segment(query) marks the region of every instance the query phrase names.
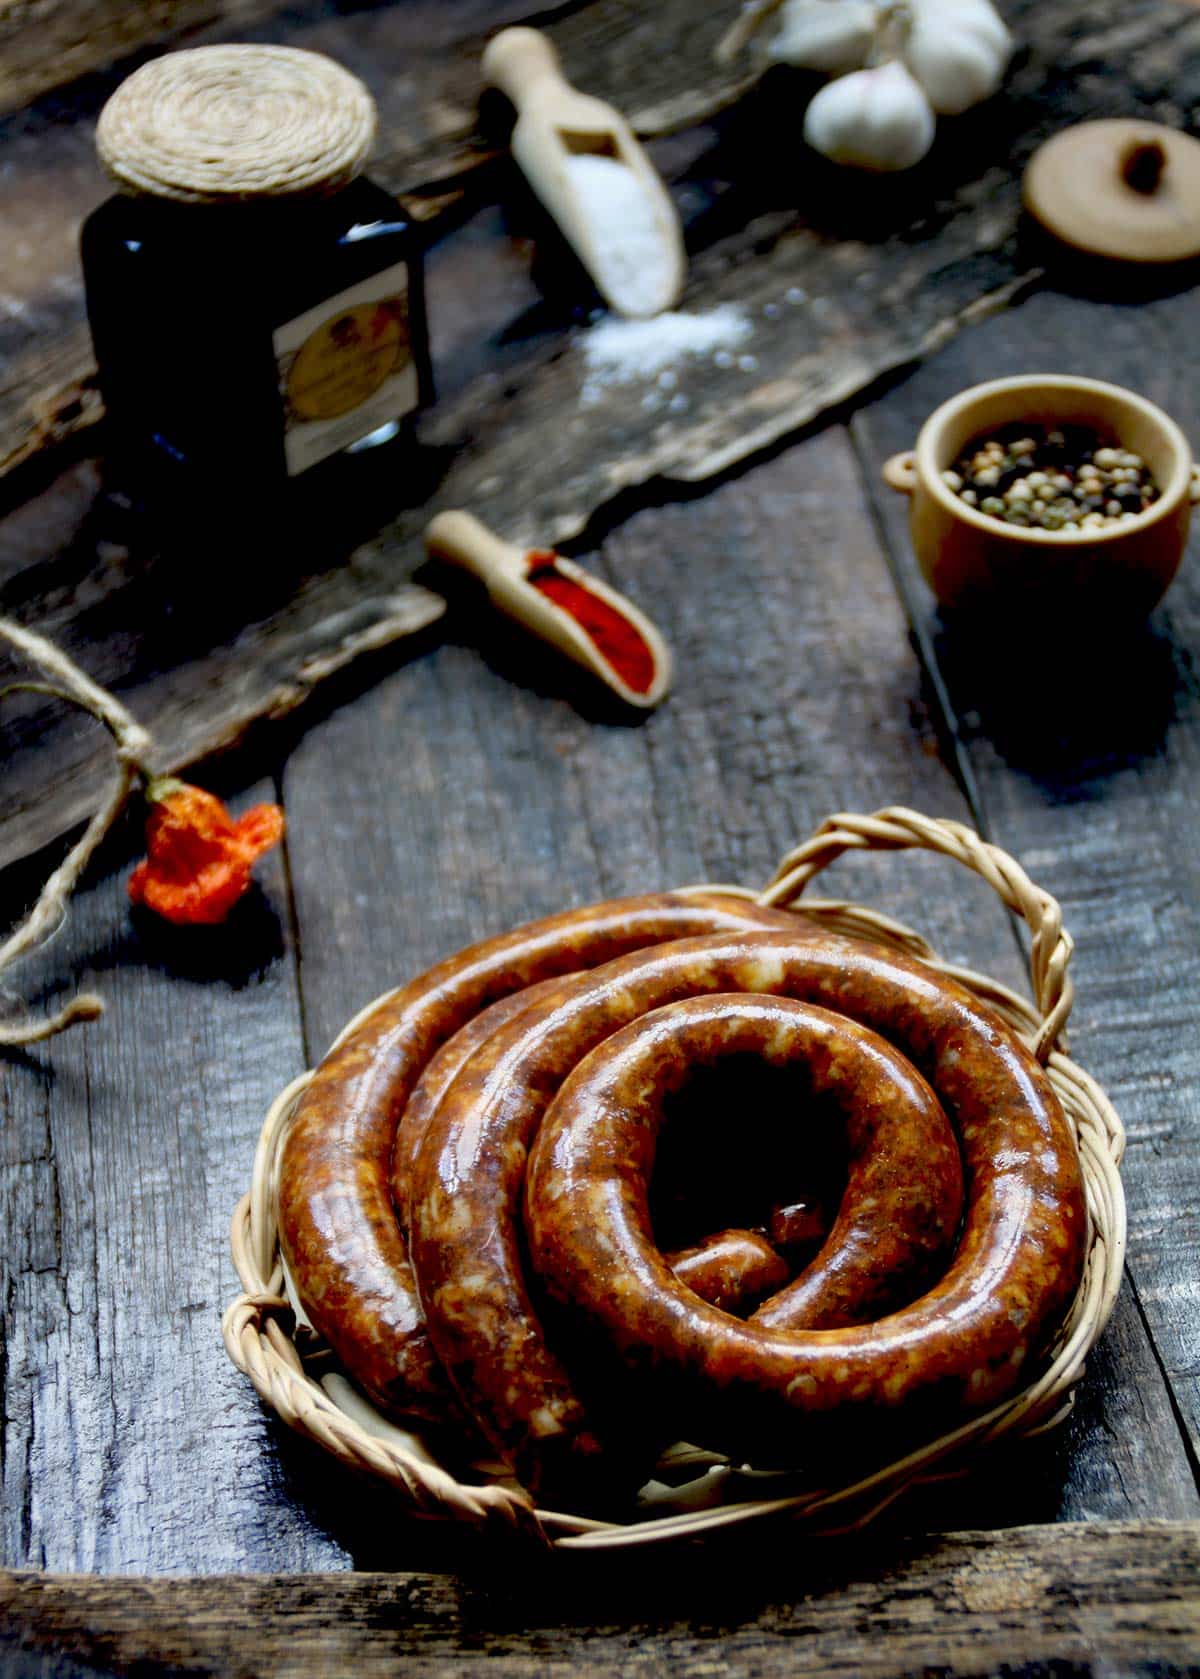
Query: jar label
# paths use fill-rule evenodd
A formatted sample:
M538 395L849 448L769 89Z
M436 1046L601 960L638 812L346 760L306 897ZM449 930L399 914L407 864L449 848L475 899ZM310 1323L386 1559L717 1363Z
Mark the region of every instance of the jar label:
M401 262L324 301L275 329L273 340L284 410L286 471L293 477L414 409L418 402L418 373L412 357L409 325L407 264Z

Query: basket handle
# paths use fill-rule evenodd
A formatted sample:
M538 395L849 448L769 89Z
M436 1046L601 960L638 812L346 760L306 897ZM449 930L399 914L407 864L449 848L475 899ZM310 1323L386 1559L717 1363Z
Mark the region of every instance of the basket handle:
M1046 1063L1070 1015L1075 990L1068 971L1074 943L1062 923L1061 907L1051 895L1031 881L1019 864L1004 850L983 840L973 829L952 820L928 817L905 807L892 806L869 815L840 813L826 818L810 839L784 857L759 901L768 906L787 907L797 902L810 880L847 851L929 850L952 858L987 880L1007 907L1019 913L1031 931L1030 971L1034 997L1042 1021L1032 1047L1040 1063Z

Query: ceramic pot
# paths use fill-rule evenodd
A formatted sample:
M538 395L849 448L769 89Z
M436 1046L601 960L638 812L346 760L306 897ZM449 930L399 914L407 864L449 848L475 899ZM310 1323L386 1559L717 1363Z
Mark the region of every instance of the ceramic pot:
M1131 390L1082 377L1028 374L973 386L937 408L921 428L915 448L892 457L882 469L886 483L909 496L912 541L922 572L942 605L949 608L989 606L1023 610L1035 605L1073 611L1084 617L1143 617L1159 600L1178 569L1186 544L1193 502L1200 497L1200 476L1184 433L1164 412ZM985 438L1016 422L1051 427L1065 423L1089 428L1144 458L1162 491L1157 501L1129 522L1098 530L1048 531L1005 524L968 506L946 486L941 475L973 440Z

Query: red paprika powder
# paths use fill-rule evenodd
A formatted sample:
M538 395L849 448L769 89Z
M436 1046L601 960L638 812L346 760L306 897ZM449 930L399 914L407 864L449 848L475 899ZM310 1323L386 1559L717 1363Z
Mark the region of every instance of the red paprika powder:
M527 581L568 614L588 637L624 684L634 693L645 694L651 689L656 672L653 652L639 629L608 601L558 569L555 554L550 551L535 551L530 554Z

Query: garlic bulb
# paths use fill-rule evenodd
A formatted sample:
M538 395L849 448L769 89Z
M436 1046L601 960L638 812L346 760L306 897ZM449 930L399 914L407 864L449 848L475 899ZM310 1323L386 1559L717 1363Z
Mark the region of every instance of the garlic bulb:
M921 160L931 148L935 127L934 112L921 86L900 62L891 62L875 68L860 70L831 81L816 93L809 105L804 122L804 138L811 147L833 161L879 172L908 169Z
M877 9L871 0L786 0L781 9L781 27L768 47L768 58L800 68L837 74L864 66L875 39L878 21Z
M990 96L998 89L1012 52L1012 37L989 0L915 0L903 57L909 69L924 88L937 114L957 115Z

